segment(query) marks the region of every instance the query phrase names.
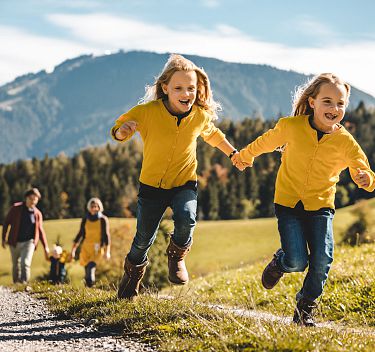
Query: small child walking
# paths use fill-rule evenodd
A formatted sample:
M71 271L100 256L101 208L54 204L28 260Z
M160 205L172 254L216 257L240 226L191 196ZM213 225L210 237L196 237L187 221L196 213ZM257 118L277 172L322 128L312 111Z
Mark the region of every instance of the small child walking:
M352 178L357 185L371 193L375 187L375 174L370 168L367 158L361 148L351 134L340 123L343 119L350 95L350 86L332 73L325 73L312 78L308 83L297 90L293 102L293 116L280 119L274 128L263 134L233 157L233 164L242 169L252 164L255 157L281 147L282 152L281 165L278 171L275 188L275 213L278 220L278 229L280 234L281 246L263 272L262 283L266 289L272 289L285 273L302 272L309 266L302 287L296 296L296 307L293 319L295 323L305 326L315 326L314 311L317 305L317 299L321 296L333 259L334 240L332 224L335 212L334 204L336 188L340 173L348 167Z
M130 251L125 258L124 273L118 289L118 297L130 299L138 295L140 283L144 275L148 262L147 253L155 239L160 221L167 207L171 207L173 212L174 230L167 249L169 273L169 281L175 284L184 284L189 281L184 259L191 247L193 240L193 231L196 224L197 198L197 162L196 153L197 139L200 135L205 142L219 149L231 158L237 151L226 139L224 134L212 123L217 117L218 103L214 102L208 76L203 69L197 67L194 63L180 55L171 55L162 72L151 87L147 88L143 103L138 105L119 117L111 131L112 138L121 142L129 140L138 130L144 143L142 170L141 169L137 213L137 230Z
M95 283L96 278L95 273L97 264L101 258L108 260L110 259L110 243L109 222L107 217L103 213L103 204L99 198L91 198L87 204L87 213L82 219L80 229L74 240L71 252L71 257L75 258L76 251L80 243L82 242L81 249L79 255L80 264L85 267L85 282L87 287L92 287Z
M65 266L65 265L69 260L67 252L61 248L63 247L57 244L53 246L52 254L49 259L50 259L50 269L49 280L54 284L61 284L65 282L67 273Z

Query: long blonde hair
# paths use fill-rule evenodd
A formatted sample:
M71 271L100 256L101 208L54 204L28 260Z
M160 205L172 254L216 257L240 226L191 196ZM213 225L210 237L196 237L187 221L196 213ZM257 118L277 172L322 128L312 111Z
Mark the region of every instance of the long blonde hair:
M162 84L168 84L173 74L178 71L195 71L197 75L197 95L194 103L202 108L211 114L213 119L217 119L217 112L221 110L220 104L213 99L212 91L210 86L210 82L208 76L204 70L196 66L193 62L178 54L171 54L161 73L155 80L152 86L146 86L146 93L139 103L145 103L152 100L161 99L166 99L167 95L163 91Z
M332 83L336 85L343 85L347 91L346 104L348 106L351 88L350 85L342 80L337 76L332 73L323 73L314 77L304 84L296 88L294 95L292 104L293 108L292 113L293 116L302 115L313 115L313 110L310 106L308 99L310 97L315 98L319 94L320 88L323 84L328 83Z

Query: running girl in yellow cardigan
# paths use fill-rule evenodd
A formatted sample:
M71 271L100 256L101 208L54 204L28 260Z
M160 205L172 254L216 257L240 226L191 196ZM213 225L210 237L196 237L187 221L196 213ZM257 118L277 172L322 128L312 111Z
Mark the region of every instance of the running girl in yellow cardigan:
M183 259L191 248L193 231L196 224L197 196L197 177L196 140L200 135L210 146L218 148L231 158L237 152L224 135L213 123L219 106L213 99L209 79L205 72L190 61L179 55L171 55L162 72L153 85L148 88L143 104L138 105L119 117L111 131L112 136L115 140L123 142L129 140L137 130L144 143L142 170L140 176L140 184L137 213L137 230L130 251L125 259L124 274L119 286L118 298L132 298L138 294L139 286L148 264L147 253L155 238L163 214L169 205L173 210L174 230L167 250L170 282L177 284L185 284L188 280L188 273Z
M319 75L298 90L295 96L293 106L293 117L281 118L276 125L242 150L232 158L234 165L241 169L252 164L255 157L263 153L271 152L281 147L282 151L281 165L278 172L275 189L275 213L277 217L281 243L281 248L275 254L272 260L265 269L262 276L262 284L267 289L272 289L285 273L302 272L309 266L302 288L296 295L297 304L293 319L295 323L306 326L315 326L313 314L317 299L322 293L333 258L333 249L334 245L332 223L335 211L334 200L339 174L348 167L352 178L359 187L371 192L375 187L375 176L363 151L350 133L340 123L344 116L350 93L350 86L335 75L329 73Z
M85 269L85 282L87 287L92 287L95 283L96 278L95 275L96 267L101 258L108 260L110 259L110 243L109 222L107 217L103 213L103 205L99 198L91 198L87 204L87 213L82 219L80 229L74 240L71 253L71 257L74 258L77 249L80 243L82 244L79 256L80 263Z

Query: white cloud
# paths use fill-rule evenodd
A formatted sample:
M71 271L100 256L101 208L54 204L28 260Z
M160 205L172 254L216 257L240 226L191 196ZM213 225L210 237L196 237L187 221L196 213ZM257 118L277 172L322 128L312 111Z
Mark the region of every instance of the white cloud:
M227 36L229 35L236 36L241 36L241 33L237 28L223 24L220 24L216 26L216 28L217 32Z
M84 53L92 53L94 48L70 41L53 38L43 37L35 35L10 27L4 26L0 26L0 46L2 49L0 52L0 84L8 82L21 75L31 72L36 72L45 68L48 71L52 70L54 66L60 63L66 59L75 57Z
M4 37L1 29L0 45L4 48L2 42L6 36L8 43L14 40L22 44L14 46L11 56L5 57L4 51L0 51L0 67L4 67L3 63L7 64L10 68L14 67L13 62L19 61L19 67L24 66L23 74L34 69L39 63L39 70L47 65L55 65L68 57L90 52L99 53L121 49L128 50L146 50L165 53L172 52L213 57L233 62L268 64L279 68L307 73L334 72L357 87L375 96L375 88L370 72L373 72L373 64L375 60L375 41L350 43L343 45L333 44L318 48L301 47L297 48L274 43L261 42L243 33L237 29L223 24L207 31L201 28L173 29L165 25L146 23L132 19L113 16L104 14L69 15L63 14L49 15L47 19L55 25L67 29L75 40L70 42L36 37L17 31L8 29L8 34ZM0 72L0 80L4 82L5 69ZM22 49L24 42L30 43L28 49ZM20 74L19 70L15 71L10 70L14 76ZM25 54L31 52L31 57Z
M308 16L304 16L294 21L293 26L299 29L297 30L303 32L307 35L317 37L321 40L325 40L326 41L331 40L335 37L337 37L337 34L332 28L325 24L317 21L315 19Z

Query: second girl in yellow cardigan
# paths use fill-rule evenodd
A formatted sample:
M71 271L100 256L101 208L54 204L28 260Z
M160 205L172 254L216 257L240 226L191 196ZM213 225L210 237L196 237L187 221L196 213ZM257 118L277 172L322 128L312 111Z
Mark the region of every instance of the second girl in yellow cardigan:
M281 242L281 247L264 271L262 277L263 286L268 289L273 288L285 273L304 271L308 265L308 271L301 289L297 295L297 305L293 319L295 323L307 326L314 326L313 312L318 298L322 293L333 258L333 232L332 223L334 215L334 203L336 188L340 173L348 167L352 178L359 187L371 192L375 187L375 176L363 151L353 137L340 123L344 116L350 93L350 86L335 75L329 73L319 75L298 90L294 102L294 116L280 119L274 128L263 134L233 157L233 163L240 169L252 164L255 157L263 153L271 152L278 148L282 150L282 161L277 176L275 191L275 210Z

